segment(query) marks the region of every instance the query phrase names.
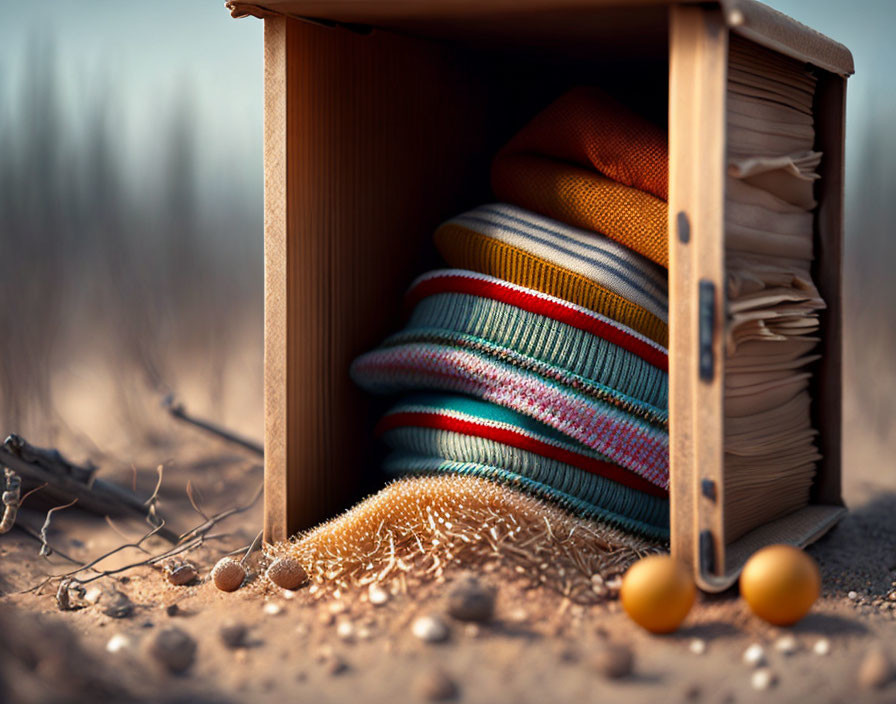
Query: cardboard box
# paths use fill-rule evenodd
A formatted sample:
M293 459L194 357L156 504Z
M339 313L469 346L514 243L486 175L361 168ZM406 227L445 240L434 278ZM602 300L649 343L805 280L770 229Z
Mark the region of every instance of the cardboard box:
M566 88L582 83L603 87L669 127L671 550L692 565L701 588L719 591L732 583L749 554L770 541L806 545L827 531L844 511L841 498L841 284L845 83L854 66L846 48L753 0L696 3L653 0L268 0L229 3L233 14L265 17L265 380L266 412L265 525L267 540L281 540L347 506L372 486L371 402L348 377L349 362L397 327L401 296L409 282L435 260L430 237L436 224L465 208L489 201L488 166L493 153L531 116ZM822 455L809 507L766 525L729 544L724 535L723 399L725 100L729 37L734 34L818 68L819 79L815 107L817 148L824 153L816 214L814 280L829 306L822 316L822 360L813 368L813 416Z

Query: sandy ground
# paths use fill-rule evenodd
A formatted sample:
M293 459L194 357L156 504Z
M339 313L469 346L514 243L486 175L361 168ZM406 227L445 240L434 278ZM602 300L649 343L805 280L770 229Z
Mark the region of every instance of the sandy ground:
M421 614L443 614L447 584L429 584L374 607L364 591L320 599L307 588L294 593L263 589L259 580L232 594L221 593L208 581L184 587L170 586L159 571L143 566L92 584L104 590L99 602L73 611L58 611L50 588L40 593L18 593L68 566L59 556L38 557L39 543L17 531L0 537L0 700L37 702L78 700L225 701L403 702L425 700L426 687L437 671L456 687L455 699L464 702L676 702L896 702L896 677L880 690L860 687L857 674L869 651L880 647L896 662L896 596L890 599L896 580L896 475L872 462L855 462L846 472L845 493L852 511L842 524L810 550L823 568L824 597L801 623L787 631L769 626L752 617L734 592L700 599L682 629L672 636L651 636L629 621L616 602L587 607L571 604L549 589L531 588L511 574L489 573L482 578L497 588L496 617L489 624L464 624L445 617L451 636L441 644L421 642L409 627ZM262 480L256 460L182 426L172 426L163 444L109 460L109 477L130 483L132 461L143 493L151 492L157 463L166 465L160 508L179 531L202 522L188 501L184 489L190 479L204 512L211 513L247 502ZM118 533L103 521L72 509L56 514L49 536L52 544L78 560L92 557L144 532L140 523L116 522ZM212 532L222 535L189 555L203 578L220 555L250 543L261 523L261 503L221 524ZM169 675L147 653L154 637L167 626L179 626L197 641L196 662L182 675ZM595 656L606 644L631 648L635 657L633 674L620 680L607 679L594 664ZM755 690L750 682L755 670L741 658L752 643L762 644L775 683L768 690ZM124 592L134 604L133 614L119 620L103 613L113 590ZM246 643L234 649L225 645L218 632L226 622L239 622L247 627ZM788 632L796 638L797 651L789 655L776 651L775 642ZM133 549L102 564L106 567L132 562L143 557ZM125 636L126 643L117 653L106 652L112 636ZM40 527L44 513L23 510L23 518ZM821 656L813 650L820 640L828 640L830 652ZM695 639L706 644L703 654L691 652ZM162 541L145 544L152 551L164 549Z

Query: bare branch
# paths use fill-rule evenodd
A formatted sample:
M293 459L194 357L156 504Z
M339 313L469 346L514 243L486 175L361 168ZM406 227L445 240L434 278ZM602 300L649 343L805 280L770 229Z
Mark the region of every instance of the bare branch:
M219 438L248 450L261 457L265 456L262 446L255 442L240 436L215 424L188 414L182 403L177 400L173 394L168 394L163 400L163 405L174 418L202 429L214 435Z
M3 514L0 520L0 534L4 534L10 531L15 523L18 510L21 504L21 480L15 472L8 468L4 468L4 489L2 493Z
M63 510L72 506L79 500L76 498L67 504L50 509L47 513L46 518L40 532L41 546L39 554L44 557L47 557L54 552L47 542L47 533L52 519L52 515L57 511Z
M242 559L240 560L240 564L244 565L252 553L256 551L262 539L263 535L263 529L257 535L253 541L250 545Z
M191 480L187 480L186 493L193 509L204 519L208 522L209 517L199 506L194 494L193 486Z

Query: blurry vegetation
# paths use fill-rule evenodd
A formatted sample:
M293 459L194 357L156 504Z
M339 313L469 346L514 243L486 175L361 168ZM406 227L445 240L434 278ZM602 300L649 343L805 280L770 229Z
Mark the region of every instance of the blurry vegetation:
M58 403L59 375L76 376L91 368L90 378L103 378L108 398L107 420L149 431L141 416L164 393L190 381L193 403L209 410L222 403L237 377L240 393L254 394L246 406L257 406L261 395L262 277L260 172L257 193L222 196L209 204L202 203L197 191L196 123L188 85L181 84L152 107L159 115L152 138L157 146L159 167L127 163L112 83L93 80L87 115L69 115L61 107L59 75L51 41L38 39L29 44L26 75L0 119L0 433L19 432L40 442L50 442L75 419L62 417Z
M17 431L40 442L51 442L70 419L59 412L56 381L64 372L91 366L114 390L107 413L123 427L147 430L144 410L164 392L192 387L191 406L223 421L220 409L225 399L260 410L262 313L261 172L254 193L228 193L203 204L197 189L196 119L188 84L179 84L153 105L159 116L153 137L161 166L128 163L120 139L122 131L112 82L93 79L88 114L74 116L64 113L52 41L31 41L25 76L10 106L0 106L0 433ZM896 324L896 278L893 273L896 256L896 170L892 161L896 146L887 111L866 103L856 114L865 120L848 145L845 376L849 416L858 444L873 435L880 449L886 446L896 418ZM259 434L261 418L255 418L249 433ZM873 103L873 90L859 97Z

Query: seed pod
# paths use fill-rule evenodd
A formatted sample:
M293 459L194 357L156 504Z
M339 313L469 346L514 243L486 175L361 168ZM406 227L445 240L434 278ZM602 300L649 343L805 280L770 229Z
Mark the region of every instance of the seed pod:
M284 589L291 590L296 590L307 581L307 573L299 562L293 557L285 556L276 559L270 566L267 571L268 578L276 585Z
M198 576L195 568L190 562L183 562L185 563L173 564L167 567L166 573L169 583L176 586L183 586L195 580Z
M214 567L211 574L213 580L217 588L223 591L230 592L237 590L242 584L246 576L246 572L243 566L237 561L230 557L223 557Z

